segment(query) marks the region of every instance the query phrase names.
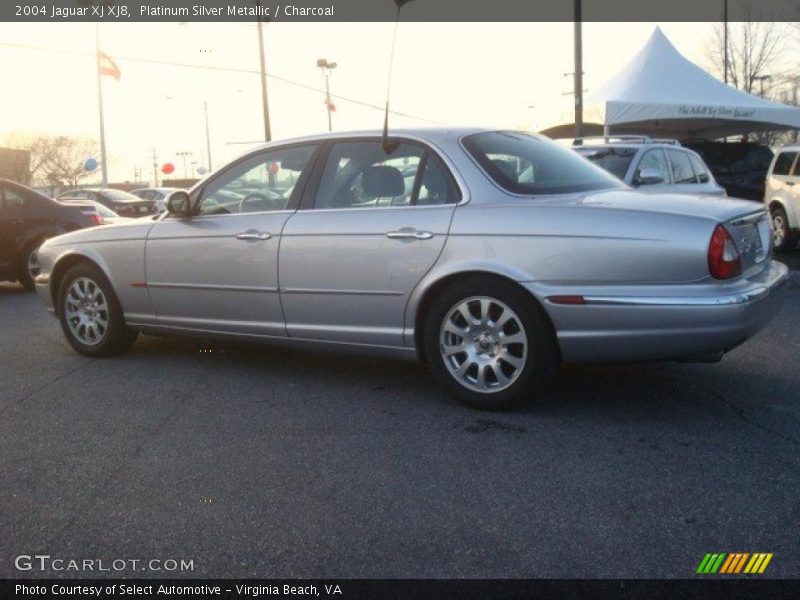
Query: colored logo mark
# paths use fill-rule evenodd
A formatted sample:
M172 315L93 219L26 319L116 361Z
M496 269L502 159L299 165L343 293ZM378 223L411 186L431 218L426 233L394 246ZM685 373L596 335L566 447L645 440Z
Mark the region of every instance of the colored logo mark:
M773 553L706 553L696 571L699 574L759 574L764 573L773 556Z

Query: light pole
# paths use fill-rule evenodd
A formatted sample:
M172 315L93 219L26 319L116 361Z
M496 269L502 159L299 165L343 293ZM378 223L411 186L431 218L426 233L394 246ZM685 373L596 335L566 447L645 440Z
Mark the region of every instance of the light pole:
M771 80L771 75L761 75L759 76L753 76L751 81L759 81L760 87L759 96L763 98L764 96L764 82ZM751 86L752 88L752 83Z
M192 152L188 151L183 151L179 152L175 152L177 156L182 157L183 163L184 179L188 179L187 164L187 157L192 155Z
M212 158L210 137L210 133L208 111L208 101L204 99L203 103L204 117L205 131L206 143L206 147L208 162L208 170L210 171L213 169L212 164ZM176 98L170 95L164 97L167 100L175 100Z
M317 59L317 66L322 70L325 83L325 101L328 119L328 124L329 132L332 131L332 113L335 109L330 94L330 85L329 81L330 77L330 72L337 67L337 63L328 61L324 58Z

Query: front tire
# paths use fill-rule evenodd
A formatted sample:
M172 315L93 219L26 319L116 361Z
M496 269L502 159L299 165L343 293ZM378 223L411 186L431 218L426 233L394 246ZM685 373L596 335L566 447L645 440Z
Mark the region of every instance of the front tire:
M80 264L69 269L62 279L57 296L57 310L62 329L67 340L77 352L86 356L97 357L111 356L125 352L135 341L138 333L126 326L124 319L122 309L110 283L99 268L88 264Z
M552 326L544 312L530 295L510 282L489 276L476 276L470 281L456 284L434 302L425 318L424 333L425 352L430 369L438 381L460 402L474 408L489 410L505 409L534 400L547 378L555 372L559 361L559 356Z
M18 281L28 290L32 292L35 288L34 278L39 274L38 251L44 240L39 240L28 244L23 250L20 263L18 268L19 274Z
M779 206L775 206L770 211L773 230L773 247L776 252L781 253L786 253L792 251L797 244L797 235L790 227L789 221L786 213L783 207Z

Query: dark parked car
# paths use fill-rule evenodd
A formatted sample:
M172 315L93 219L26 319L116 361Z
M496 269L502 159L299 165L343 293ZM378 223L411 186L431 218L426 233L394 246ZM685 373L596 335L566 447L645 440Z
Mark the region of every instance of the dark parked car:
M18 281L29 289L33 289L33 279L38 273L37 249L45 240L60 234L95 225L101 222L99 215L91 207L65 205L45 196L34 190L8 180L0 179L0 280L9 281Z
M60 200L88 200L100 203L123 217L141 217L159 213L156 203L152 200L145 200L125 191L107 188L86 188L88 189L72 190L63 193L56 198Z
M703 141L699 142L687 142L683 144L698 153L709 167L718 184L724 187L728 196L762 202L764 197L766 176L773 157L773 152L768 146L752 142L722 142Z

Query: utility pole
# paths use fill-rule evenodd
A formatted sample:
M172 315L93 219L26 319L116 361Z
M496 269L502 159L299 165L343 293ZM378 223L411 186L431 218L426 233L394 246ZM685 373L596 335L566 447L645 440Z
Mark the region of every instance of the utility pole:
M265 57L263 31L262 30L262 19L258 15L256 24L257 26L259 50L262 97L263 118L264 126L264 138L266 142L271 141L271 132L269 111L267 85L267 78ZM257 0L257 7L261 9L261 0Z
M158 174L158 167L156 150L154 147L152 150L153 169L154 177L154 187L159 187Z
M575 137L580 138L583 134L583 87L582 76L583 76L582 65L582 0L574 0L574 77L575 125Z
M324 58L317 59L317 66L323 71L325 86L325 102L328 120L328 129L330 133L332 130L332 113L334 109L334 106L331 99L329 79L330 77L330 72L337 67L337 62L330 62Z
M728 45L728 0L723 0L724 4L724 13L723 17L724 25L724 81L727 85L728 81L728 64L729 60Z

